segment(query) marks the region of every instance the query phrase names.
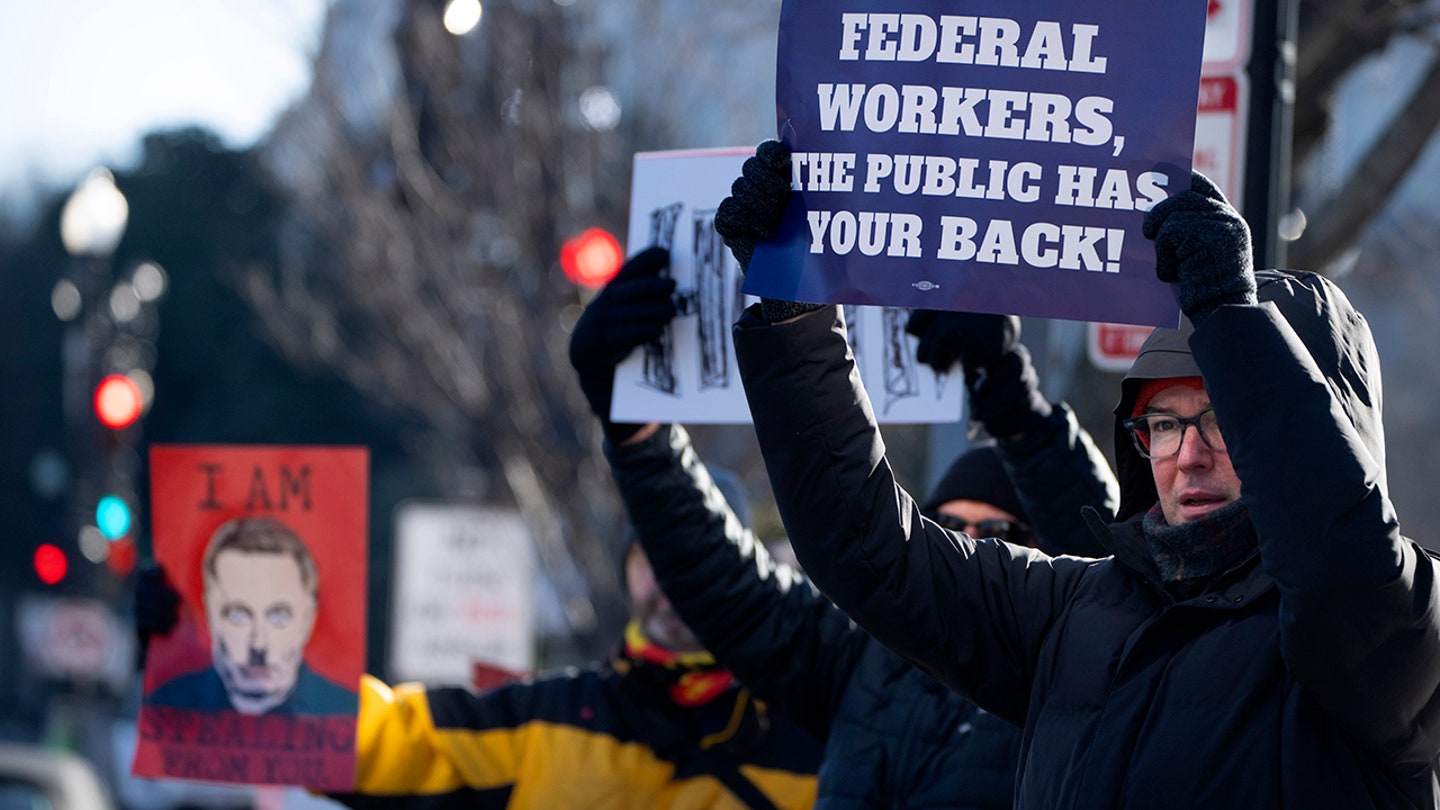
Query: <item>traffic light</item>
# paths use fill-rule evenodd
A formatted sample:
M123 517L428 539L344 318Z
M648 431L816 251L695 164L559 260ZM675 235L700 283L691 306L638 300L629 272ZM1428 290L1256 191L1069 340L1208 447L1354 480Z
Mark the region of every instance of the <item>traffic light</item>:
M58 547L49 543L38 546L33 557L33 567L38 578L46 585L56 585L67 575L69 565L67 555Z
M133 511L124 498L114 494L106 494L99 499L95 514L96 525L104 536L111 541L119 540L129 533L133 522Z
M566 276L572 283L592 289L604 286L619 270L625 258L617 239L602 228L590 228L563 243L561 253L561 265Z
M143 370L127 373L109 373L95 387L93 401L94 416L101 426L101 440L92 447L86 468L89 485L82 496L89 504L78 538L82 556L91 563L104 564L115 576L124 576L134 565L134 535L137 521L134 484L137 473L136 445L139 440L138 424L148 403L149 377Z
M103 378L96 388L94 398L94 408L97 417L102 424L114 430L119 430L134 424L140 417L144 403L142 393L137 383L125 374L112 374Z

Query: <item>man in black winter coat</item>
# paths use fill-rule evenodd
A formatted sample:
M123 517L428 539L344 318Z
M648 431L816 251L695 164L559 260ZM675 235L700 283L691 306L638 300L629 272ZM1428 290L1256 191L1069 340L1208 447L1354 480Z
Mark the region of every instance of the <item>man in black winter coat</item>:
M716 658L761 698L780 708L825 743L816 808L1007 808L1012 806L1020 730L981 709L914 668L856 627L794 569L774 561L733 513L679 425L619 425L608 420L615 363L656 336L676 313L669 299L675 283L659 276L669 257L662 250L638 253L591 303L571 336L571 359L607 437L605 450L638 538L672 607ZM1107 463L1065 405L1052 406L1039 395L1033 369L1018 336L1018 318L919 312L911 319L922 360L947 371L959 358L968 376L990 380L971 389L971 412L985 417L984 426L1004 437L995 446L983 445L962 455L935 487L930 514L1018 542L1039 542L1057 554L1064 548L1045 543L1046 537L1084 538L1080 509L1088 505L1112 513L1118 492ZM1017 494L1006 467L1030 488Z
M1095 537L1114 554L1102 561L1066 558L946 531L927 519L891 475L864 391L853 380L837 308L768 300L747 312L736 329L737 357L773 489L797 556L820 588L873 635L984 708L1025 727L1016 804L1021 808L1214 807L1440 807L1440 593L1431 556L1402 536L1385 488L1379 364L1367 325L1334 283L1309 273L1251 270L1249 228L1214 186L1197 174L1189 188L1147 212L1144 233L1155 241L1158 277L1171 283L1192 330L1156 330L1122 386L1115 447L1123 501L1116 523L1089 515ZM789 190L788 150L767 141L717 213L716 226L738 256L747 259L756 239L771 238Z

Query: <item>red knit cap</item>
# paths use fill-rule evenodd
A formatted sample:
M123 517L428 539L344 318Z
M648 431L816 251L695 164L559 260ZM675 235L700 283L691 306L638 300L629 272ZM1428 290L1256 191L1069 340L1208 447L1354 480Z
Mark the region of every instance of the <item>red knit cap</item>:
M1139 389L1131 415L1132 418L1143 414L1149 402L1155 395L1168 388L1178 386L1184 386L1204 391L1203 379L1199 376L1187 376L1150 379L1144 381Z

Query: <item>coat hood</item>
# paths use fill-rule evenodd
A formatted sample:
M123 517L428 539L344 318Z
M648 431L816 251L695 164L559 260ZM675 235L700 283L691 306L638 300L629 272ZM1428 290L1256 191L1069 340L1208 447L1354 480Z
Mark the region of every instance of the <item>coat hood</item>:
M1273 303L1293 329L1328 382L1332 392L1383 471L1384 463L1380 364L1368 324L1337 285L1320 275L1297 270L1262 270L1256 272L1258 301ZM1148 510L1158 499L1149 462L1138 453L1122 423L1130 414L1143 381L1158 378L1202 375L1190 351L1189 340L1195 328L1184 318L1176 329L1157 328L1144 343L1134 363L1121 382L1121 397L1114 410L1116 471L1122 492L1117 521ZM1383 473L1379 485L1385 487Z

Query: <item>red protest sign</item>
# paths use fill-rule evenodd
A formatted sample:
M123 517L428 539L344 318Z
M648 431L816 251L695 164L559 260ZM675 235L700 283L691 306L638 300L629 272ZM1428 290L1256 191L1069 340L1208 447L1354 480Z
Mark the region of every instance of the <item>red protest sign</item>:
M253 446L156 446L150 453L154 554L181 597L178 627L167 635L150 639L134 771L135 775L257 784L292 784L323 791L342 791L354 787L356 692L365 662L368 454L364 448Z

